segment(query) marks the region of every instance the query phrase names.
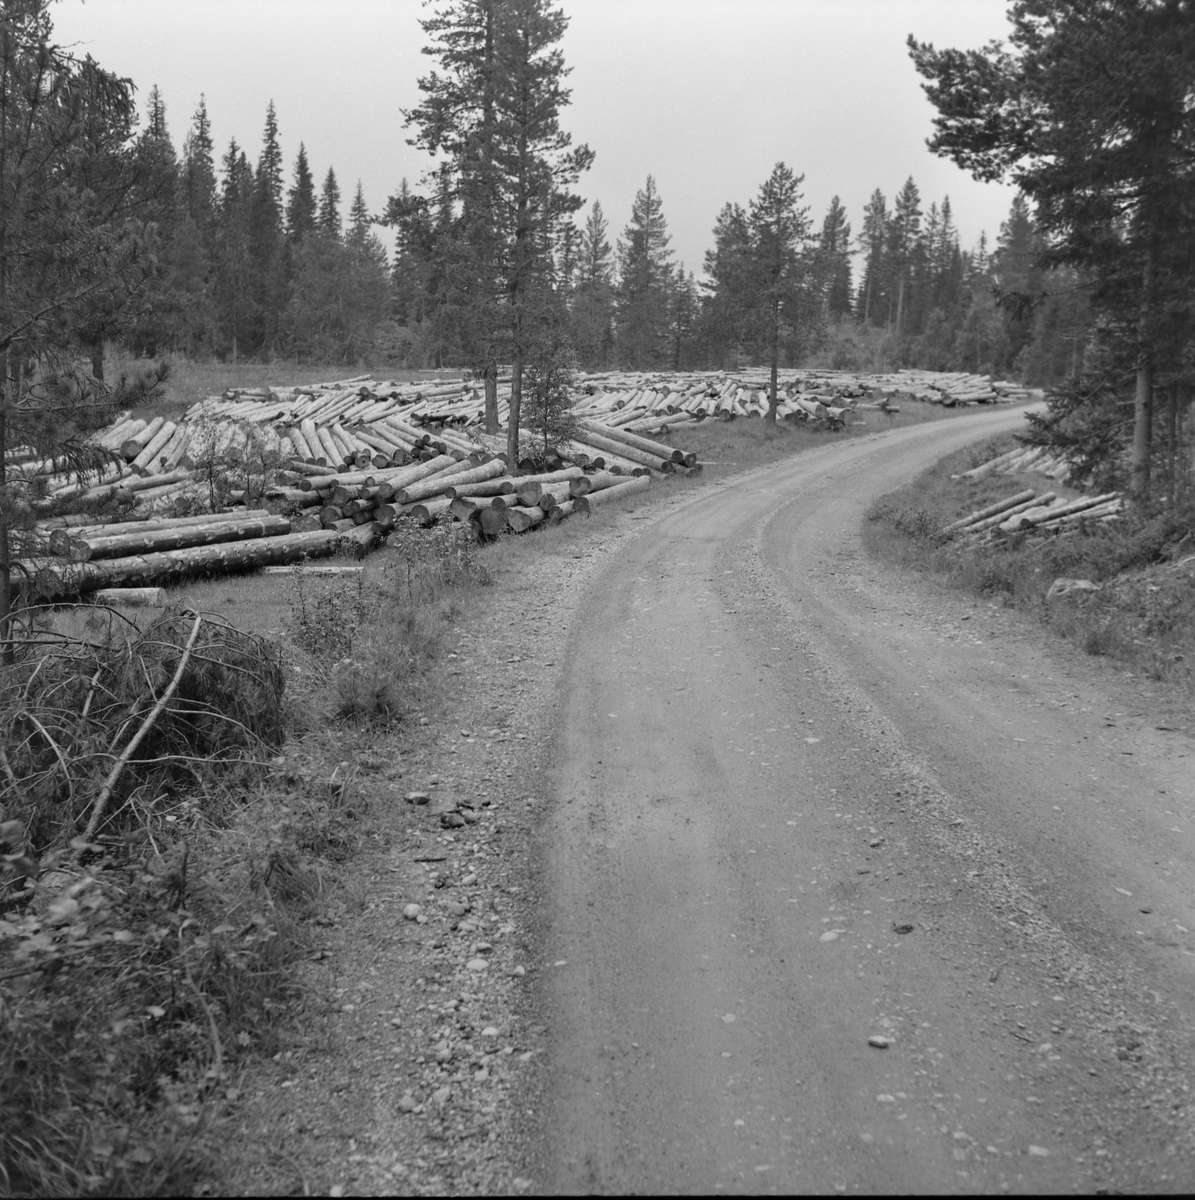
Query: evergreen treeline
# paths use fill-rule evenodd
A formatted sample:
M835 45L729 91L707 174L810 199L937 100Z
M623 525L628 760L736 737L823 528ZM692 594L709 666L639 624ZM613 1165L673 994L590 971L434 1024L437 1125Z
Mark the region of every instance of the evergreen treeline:
M304 145L300 146L287 187L276 113L272 101L267 109L261 147L254 164L233 138L217 164L206 102L201 96L179 157L168 134L164 102L156 86L150 91L144 141L152 150L160 177L165 177L154 211L158 242L157 266L140 303L124 312L125 327L110 331L139 354L171 349L193 356L215 355L224 358L282 355L319 362L352 362L374 350L379 326L388 315L390 296L387 259L358 183L345 223L341 193L334 170L330 166L318 193Z
M380 218L371 216L359 184L344 222L340 188L332 166L317 186L302 143L286 182L275 110L270 104L256 164L233 139L217 165L205 100L201 98L179 156L170 143L163 100L156 86L150 93L144 141L169 186L156 182L160 264L143 303L120 324L95 332L151 355L163 349L232 359L279 355L315 362L354 362L378 353L405 366L475 366L478 313L464 314L478 299L469 245L462 245L463 204L459 189L442 169L431 195L418 195L405 179ZM1043 243L1026 200L1018 195L990 253L984 237L973 250L961 249L948 196L925 209L912 177L891 202L877 188L864 207L860 233L853 237L846 210L835 196L816 231L804 208L798 232L804 291L780 337L780 363L791 366L821 349L838 367L912 367L989 372L1037 383L1055 382L1082 366L1090 316L1077 272L1037 266ZM768 360L768 346L755 329L761 284L751 269L752 224L748 209L729 201L718 214L704 262L705 281L673 259L661 195L651 175L636 195L622 233L613 235L600 200L578 221L562 220L550 236L548 278L577 361L586 368L715 368ZM372 227L376 222L395 226L396 242L392 263ZM1039 299L1031 312L1001 299L1030 293Z
M511 365L518 398L524 365L568 356L585 368L681 369L810 363L853 369L922 368L987 372L1043 385L1078 378L1072 406L1094 414L1089 441L1097 457L1123 434L1119 398L1126 372L1135 391L1134 456L1140 489L1147 486L1153 391L1168 388L1171 426L1188 402L1195 201L1192 167L1195 22L1190 5L1129 0L1106 11L1066 0L1013 0L1011 57L909 45L939 115L932 147L983 179L1008 178L1021 189L994 243L962 249L948 197L925 204L912 177L892 198L874 190L854 230L839 196L818 221L802 201L803 178L780 162L746 205L730 199L717 214L699 277L672 251L662 194L651 176L618 218L573 192L593 158L559 124L570 97L560 41L568 21L551 0L438 0L422 23L434 69L419 79L421 102L406 114L411 144L429 153L431 166L414 187L404 180L375 217L358 186L347 209L331 166L318 185L303 144L287 172L272 103L255 158L233 140L218 159L203 98L177 153L159 91L151 91L145 128L134 134L130 96L95 65L60 54L59 92L37 93L38 56L50 33L48 0L12 0L3 8L12 102L6 106L5 144L45 141L63 165L43 184L70 199L48 210L14 150L2 163L6 343L10 361L73 344L101 371L104 342L121 341L136 351L350 363L368 358L409 367L460 366L476 371L493 402L499 363ZM105 275L103 286L71 290L78 262ZM21 305L53 282L59 289L49 307ZM1108 86L1074 89L1074 80L1095 79L1113 61ZM71 214L71 256L52 215ZM391 228L395 252L385 254L373 226ZM27 328L18 317L25 310L44 314ZM31 95L40 124L24 119Z

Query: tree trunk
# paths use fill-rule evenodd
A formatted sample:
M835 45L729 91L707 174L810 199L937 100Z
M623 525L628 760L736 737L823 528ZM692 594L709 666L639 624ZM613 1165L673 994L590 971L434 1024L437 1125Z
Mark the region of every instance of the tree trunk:
M777 408L778 402L777 389L780 310L779 296L774 296L771 301L770 327L769 334L770 367L768 403L766 422L774 428L777 421Z
M96 343L93 343L90 348L91 370L94 379L102 383L104 380L104 348L103 341L101 340Z
M11 634L11 568L8 507L7 503L0 503L0 660L5 665L11 665L15 657ZM7 409L9 393L9 383L7 367L11 351L0 362L0 495L7 485L6 465L7 439Z
M511 392L509 406L507 448L508 462L515 465L518 461L519 429L523 365L523 351L516 334L516 344L514 349L512 367Z
M1170 389L1170 395L1167 446L1169 497L1172 504L1176 502L1178 494L1178 428L1179 386L1176 382Z
M1148 499L1151 483L1151 464L1153 405L1153 376L1152 329L1156 268L1156 248L1152 243L1147 247L1143 272L1143 288L1138 330L1139 346L1134 403L1134 428L1131 457L1131 491L1136 500Z
M487 434L496 434L499 428L497 391L498 373L497 363L491 360L485 367L483 376L485 403L485 430Z

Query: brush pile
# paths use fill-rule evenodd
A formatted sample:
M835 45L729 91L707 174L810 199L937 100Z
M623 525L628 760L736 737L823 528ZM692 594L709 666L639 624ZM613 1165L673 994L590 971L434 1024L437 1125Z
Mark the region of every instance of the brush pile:
M76 835L127 829L172 803L172 794L220 765L259 761L282 741L283 674L269 643L212 617L170 609L139 633L113 610L94 609L85 638L53 633L53 614L44 613L46 627L31 645L54 645L47 653L32 652L5 673L0 712L6 733L0 782L0 813L23 826L30 846L64 848Z

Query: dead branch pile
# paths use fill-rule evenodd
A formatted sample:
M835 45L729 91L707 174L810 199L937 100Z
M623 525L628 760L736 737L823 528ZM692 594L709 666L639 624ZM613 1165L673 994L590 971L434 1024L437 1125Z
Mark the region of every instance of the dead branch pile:
M202 796L217 770L226 771L230 764L259 764L283 739L283 676L275 651L265 640L243 632L216 617L169 609L140 633L114 610L89 608L87 637L56 632L52 610L35 611L35 634L21 644L23 657L3 674L0 713L6 734L0 753L0 821L20 821L38 851L67 845L75 836L116 836L132 826L164 819L183 790Z

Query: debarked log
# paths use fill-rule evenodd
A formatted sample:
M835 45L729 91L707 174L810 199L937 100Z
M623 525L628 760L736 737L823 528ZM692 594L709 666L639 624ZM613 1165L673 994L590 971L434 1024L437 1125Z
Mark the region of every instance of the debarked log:
M78 563L50 558L15 564L23 568L19 574L31 579L43 597L52 600L108 587L140 582L167 581L210 573L254 569L262 566L299 562L306 558L326 557L335 552L341 536L334 530L317 530L236 542L229 542L154 553Z
M98 535L76 536L70 540L69 557L75 562L86 562L98 559L140 555L217 543L276 537L290 533L290 521L282 516L268 516L251 520L237 519L172 527L141 530L108 536Z

